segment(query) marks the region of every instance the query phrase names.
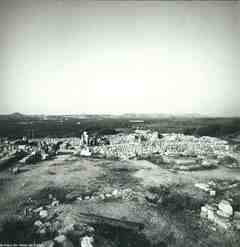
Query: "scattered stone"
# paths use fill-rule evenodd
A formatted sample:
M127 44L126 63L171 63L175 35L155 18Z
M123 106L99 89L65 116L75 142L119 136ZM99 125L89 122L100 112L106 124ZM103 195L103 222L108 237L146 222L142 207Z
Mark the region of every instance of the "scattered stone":
M82 238L81 243L81 247L93 247L93 245L92 245L94 241L93 237L90 237L86 236Z
M228 217L232 216L233 212L233 209L231 205L228 201L224 200L222 200L218 205L219 210L220 210L222 211L224 215L228 215Z
M48 215L48 211L46 210L42 210L39 212L39 216L42 218L46 218Z

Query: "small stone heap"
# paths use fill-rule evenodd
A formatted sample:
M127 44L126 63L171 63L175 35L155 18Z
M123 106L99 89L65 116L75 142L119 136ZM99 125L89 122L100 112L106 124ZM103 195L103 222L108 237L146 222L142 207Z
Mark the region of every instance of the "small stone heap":
M226 230L232 227L236 229L236 230L240 230L240 212L236 211L234 213L232 206L230 202L226 200L223 200L219 202L217 206L215 205L206 205L201 207L201 214L200 212L201 217L207 219L212 222L217 226L225 230Z

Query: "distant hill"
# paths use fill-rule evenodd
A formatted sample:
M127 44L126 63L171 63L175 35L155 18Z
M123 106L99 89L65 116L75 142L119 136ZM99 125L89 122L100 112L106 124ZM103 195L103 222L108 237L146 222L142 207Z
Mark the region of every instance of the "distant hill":
M0 115L0 120L52 120L56 120L77 119L122 119L120 118L127 119L162 119L187 118L209 118L209 116L200 114L177 114L155 113L127 113L119 115L111 114L71 114L53 115L31 114L24 114L17 112L10 114L4 114Z
M174 114L156 113L128 113L126 114L120 115L125 118L153 118L157 119L166 118L202 118L207 117L206 115L196 114Z

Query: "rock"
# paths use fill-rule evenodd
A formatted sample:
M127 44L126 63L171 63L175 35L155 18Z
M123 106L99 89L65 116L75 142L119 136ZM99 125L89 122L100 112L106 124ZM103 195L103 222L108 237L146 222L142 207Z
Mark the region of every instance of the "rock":
M92 243L93 243L94 240L93 237L90 237L86 236L82 238L81 243L81 247L93 247Z
M233 212L233 209L231 205L228 201L224 200L223 200L218 204L218 208L225 214L223 215L228 215L228 217L232 216Z
M212 221L214 218L214 211L213 207L209 205L206 205L201 207L201 211L200 215L202 218L206 218Z
M69 239L67 239L65 235L61 235L57 236L54 240L54 242L56 242L58 246L63 247L74 247L72 243Z
M210 190L209 194L210 192L210 196L214 196L213 197L216 195L216 191L214 190Z
M117 189L114 189L112 193L113 196L116 197L120 194L119 193Z
M43 211L43 207L39 207L39 208L33 210L34 213L39 213L42 209Z
M225 212L221 210L217 210L217 215L221 217L228 218L230 217L230 215L225 213Z
M83 199L88 200L91 198L89 196L84 196L86 197Z
M90 234L94 234L95 230L92 226L86 226L86 232Z
M51 227L51 223L49 222L45 222L44 224L44 228L45 227L49 229Z
M55 200L51 203L52 208L53 207L59 206L59 201Z
M48 215L48 211L46 210L42 210L39 212L39 216L42 218L46 218Z
M66 235L71 232L74 231L74 224L71 224L66 226L62 229L58 231L61 232L59 233Z
M54 232L58 232L61 228L61 223L58 221L56 221L52 223L51 227L51 231Z
M146 200L152 203L157 203L158 199L159 199L157 194L152 193L148 191L145 193L145 196Z
M60 236L55 237L54 241L57 243L64 243L62 242L66 241L66 239L65 235L58 235Z
M41 243L41 246L44 247L54 247L54 241L50 240L46 241L45 241Z
M15 167L12 169L12 173L15 174L19 173L20 171L19 167Z
M208 182L208 185L211 186L215 187L216 185L217 184L213 181Z
M208 184L200 183L196 183L195 186L196 187L207 192L210 190L209 185Z
M100 196L100 199L104 200L105 198L104 194L100 194L99 198Z
M45 228L43 228L39 230L39 234L42 235L46 235L47 232Z
M72 192L66 195L66 200L69 201L73 201L77 199L80 195L81 194L77 191L72 191Z
M44 224L39 220L38 220L34 222L34 226L38 227L39 228Z
M82 201L82 197L81 196L76 198L78 199L76 200Z
M109 193L108 193L106 194L105 195L106 198L111 198L113 196Z
M231 226L230 222L226 219L223 218L216 215L214 218L214 223L218 226L226 230L231 227Z
M239 220L240 220L240 212L239 211L235 211L234 214L234 219Z

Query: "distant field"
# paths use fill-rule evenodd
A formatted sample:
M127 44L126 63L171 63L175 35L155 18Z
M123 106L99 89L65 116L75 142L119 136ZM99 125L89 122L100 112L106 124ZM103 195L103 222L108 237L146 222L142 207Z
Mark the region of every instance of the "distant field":
M64 137L79 136L85 129L91 134L115 134L119 129L129 131L138 127L141 128L146 128L159 131L161 133L167 132L184 133L193 135L224 136L240 132L240 118L165 118L159 119L153 118L139 119L142 121L134 121L130 118L91 118L82 119L76 118L44 120L38 118L14 119L0 119L0 136L3 137L13 137L12 138L24 136L33 137L43 137L47 136L52 137Z

